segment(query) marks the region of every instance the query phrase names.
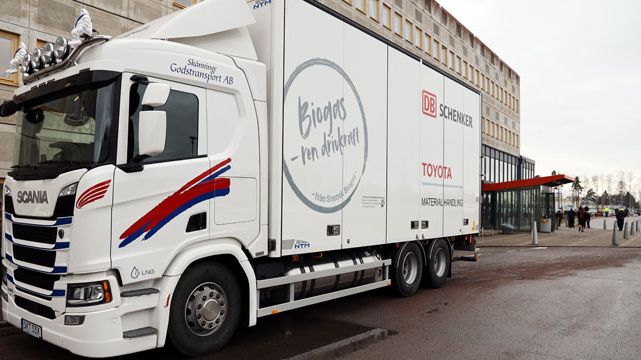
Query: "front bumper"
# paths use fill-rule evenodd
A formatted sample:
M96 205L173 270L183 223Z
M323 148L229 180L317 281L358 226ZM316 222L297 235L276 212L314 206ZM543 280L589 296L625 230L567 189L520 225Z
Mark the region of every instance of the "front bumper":
M21 329L21 319L24 319L42 327L42 339L78 355L95 358L117 356L156 348L158 343L158 335L154 334L135 338L124 339L123 335L125 331L141 327L150 326L153 319L153 311L158 305L158 294L151 294L122 300L119 306L88 313L77 313L67 312L51 320L26 311L15 304L13 296L8 295L8 303L2 298L2 316L13 326ZM65 315L85 315L84 324L77 326L68 326L64 324Z

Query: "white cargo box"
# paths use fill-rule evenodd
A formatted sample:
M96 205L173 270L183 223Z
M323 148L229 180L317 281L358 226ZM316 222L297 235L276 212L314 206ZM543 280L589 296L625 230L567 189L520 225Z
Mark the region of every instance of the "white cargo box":
M343 19L314 1L286 0L282 1L258 1L252 4L257 21L249 30L261 62L267 63L270 138L269 191L270 238L276 241L276 249L269 255L276 256L343 249L388 243L437 238L476 233L479 221L480 175L480 121L481 97L477 91L435 70L424 61L389 44L379 36Z

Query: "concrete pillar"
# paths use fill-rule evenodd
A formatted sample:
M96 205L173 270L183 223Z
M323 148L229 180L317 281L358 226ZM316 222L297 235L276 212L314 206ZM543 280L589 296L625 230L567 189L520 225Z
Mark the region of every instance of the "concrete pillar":
M612 245L615 246L619 246L619 242L617 232L617 226L615 222L613 229L612 236Z
M633 236L635 233L635 222L632 222L631 220L630 225L630 236Z
M536 221L533 221L532 230L532 245L537 245L539 244L538 237L537 225Z
M636 231L639 232L640 230L640 220L636 220Z
M627 221L625 224L624 222L623 238L625 239L629 239L629 224Z

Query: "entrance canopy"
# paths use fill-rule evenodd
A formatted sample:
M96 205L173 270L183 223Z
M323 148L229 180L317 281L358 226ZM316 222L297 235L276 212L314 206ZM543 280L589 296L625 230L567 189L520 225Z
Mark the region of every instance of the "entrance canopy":
M528 179L519 180L497 183L482 183L482 192L491 192L507 190L527 188L543 186L553 187L574 182L575 178L564 174L555 175L542 177L536 177Z

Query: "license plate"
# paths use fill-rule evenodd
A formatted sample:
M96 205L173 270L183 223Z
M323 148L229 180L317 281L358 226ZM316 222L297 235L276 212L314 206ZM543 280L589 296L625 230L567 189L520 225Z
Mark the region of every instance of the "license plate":
M23 332L32 336L36 338L41 339L42 337L42 327L24 319L22 319L21 324L22 330Z

